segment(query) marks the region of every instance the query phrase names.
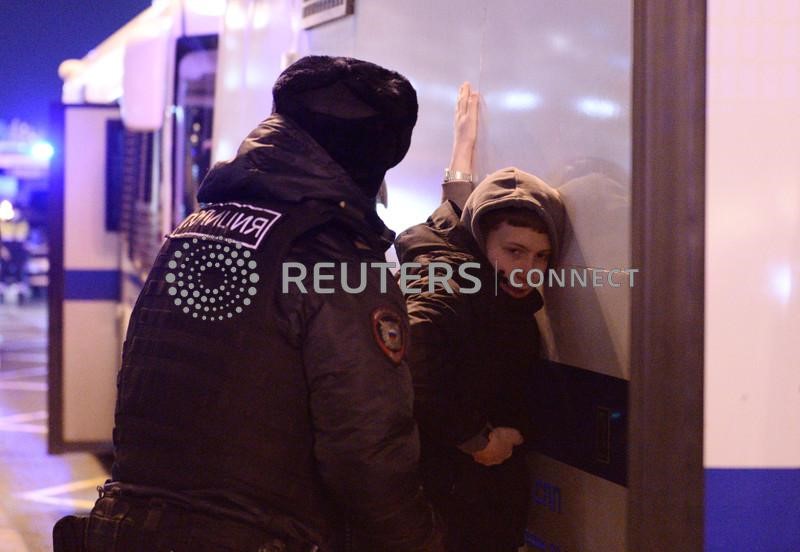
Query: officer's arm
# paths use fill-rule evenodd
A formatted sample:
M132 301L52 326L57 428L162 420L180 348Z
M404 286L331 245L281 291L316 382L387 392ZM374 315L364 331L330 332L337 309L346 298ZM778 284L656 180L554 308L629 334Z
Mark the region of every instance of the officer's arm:
M411 341L408 358L414 384L415 402L415 415L423 432L441 444L460 447L464 452L472 453L484 448L488 442L488 431L490 427L483 403L475 394L474 384L469 381L469 367L463 364L479 360L458 353L466 346L464 333L469 322L469 315L466 297L444 292L440 288L433 292L426 292L407 296ZM422 280L423 290L427 285L427 280Z
M387 293L381 293L377 271L369 270L367 287L363 292L351 294L338 289L331 295L310 294L306 300L314 305L313 312L306 321L303 343L304 363L309 385L311 413L315 430L315 452L321 477L339 503L345 508L357 534L365 536L370 542L366 549L388 551L430 550L435 531L432 510L421 492L417 471L419 448L417 429L412 414L412 388L407 365L390 357L401 356L407 340L406 320L402 300L390 276L387 280ZM375 317L384 316L384 336Z

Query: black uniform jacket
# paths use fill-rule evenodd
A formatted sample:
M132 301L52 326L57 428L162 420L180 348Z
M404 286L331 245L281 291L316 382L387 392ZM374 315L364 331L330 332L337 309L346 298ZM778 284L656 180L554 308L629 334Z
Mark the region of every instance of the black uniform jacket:
M428 550L435 526L432 510L422 494L418 473L419 439L412 413L412 388L408 368L402 359L407 333L405 303L391 276L383 289L379 270L366 270L365 289L359 293L344 293L339 278L324 281L321 287L334 289L334 293L316 292L312 282L314 263L335 263L334 275L342 262L348 262L351 288L358 287L358 263L384 260L383 254L393 236L376 215L373 201L365 197L344 171L297 125L277 114L262 122L244 141L233 161L216 165L201 186L198 198L203 204L232 202L290 209L312 201L328 214L324 223L297 237L284 260L306 265L305 294L296 284L274 289L274 301L252 321L255 329L266 319L275 332L265 336L263 350L251 351L251 366L221 366L227 371L263 382L253 370L283 371L284 376L269 379L283 383L264 389L263 397L247 397L249 403L263 401L269 408L254 408L246 403L232 404L226 418L235 421L236 412L273 413L255 428L252 418L241 418L247 437L232 422L219 446L244 451L240 465L228 454L229 472L213 478L206 476L220 468L213 449L194 447L189 438L173 439L161 428L148 429L148 425L169 424L175 434L184 424L165 408L160 418L152 420L133 403L161 405L156 387L135 387L137 370L156 369L129 361L123 365L117 423L130 428L128 439L119 443L114 478L123 483L168 487L190 496L223 497L227 503L257 510L297 537L318 544L322 552L342 549L342 530L347 522L349 541L361 541L361 550L402 551ZM166 374L175 390L197 385L196 377L177 368ZM157 458L190 459L191 469L165 466L166 460L149 465L146 458ZM209 353L225 364L224 343ZM268 345L279 339L281 351L295 351L278 355ZM235 335L229 340L230 355L237 355ZM146 436L166 434L163 446ZM259 496L245 496L253 488L261 489ZM278 270L282 259L274 259L273 270ZM295 418L281 421L290 411Z

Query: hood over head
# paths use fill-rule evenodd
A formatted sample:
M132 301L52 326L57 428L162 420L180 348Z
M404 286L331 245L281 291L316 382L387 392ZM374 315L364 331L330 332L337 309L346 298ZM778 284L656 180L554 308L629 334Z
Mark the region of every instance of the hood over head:
M555 262L560 254L565 222L565 209L558 190L551 187L538 177L513 167L509 167L497 171L487 176L475 189L468 198L461 216L461 221L471 233L479 247L485 253L486 236L481 233L479 221L488 212L511 207L528 209L545 222L552 251L551 262Z
M434 212L425 223L416 225L399 234L395 242L395 247L399 260L403 263L417 262L422 265L413 273L427 276L432 262L441 262L452 266L470 262L478 262L478 272L470 272L481 280L482 289L487 290L483 297L491 297L487 312L501 312L505 321L518 315L528 319L543 306L542 295L537 291L521 299L512 297L504 293L497 293L497 289L492 293L492 286L495 281L495 273L490 262L483 255L470 232L460 220L461 211L453 201L445 201ZM465 283L457 270L454 270L453 279L458 284Z

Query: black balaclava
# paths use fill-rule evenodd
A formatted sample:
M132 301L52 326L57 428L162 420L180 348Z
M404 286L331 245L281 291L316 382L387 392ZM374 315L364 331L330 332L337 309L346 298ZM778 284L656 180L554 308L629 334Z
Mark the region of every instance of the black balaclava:
M313 137L336 162L340 164L368 197L375 197L387 170L400 162L408 151L413 127L416 123L418 106L415 90L406 78L399 74L369 62L346 57L306 56L288 67L278 78L273 88L273 111L290 118Z

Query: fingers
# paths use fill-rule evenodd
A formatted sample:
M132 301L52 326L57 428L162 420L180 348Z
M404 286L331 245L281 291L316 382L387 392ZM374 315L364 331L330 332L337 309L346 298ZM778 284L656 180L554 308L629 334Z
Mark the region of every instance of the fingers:
M457 114L465 114L472 110L477 108L479 97L479 93L473 90L469 82L465 81L460 87L459 89L456 107Z
M517 429L508 427L499 427L494 429L502 439L514 446L520 445L525 441L521 434Z
M490 444L484 449L472 454L473 460L476 462L486 466L492 466L501 464L511 457L513 452L513 447L509 445L508 446L496 441L493 444L490 440Z
M472 458L478 463L485 466L491 466L500 464L503 461L490 457L486 457L475 454Z
M470 86L468 82L463 82L459 89L456 107L457 114L462 114L467 112L470 95Z
M472 454L474 461L485 466L492 466L501 464L507 460L512 456L514 446L522 444L524 440L521 434L517 429L508 427L496 427L489 433L489 442L485 448Z
M479 92L470 92L468 97L467 110L470 111L477 110L479 101Z
M492 466L501 464L511 457L511 452L503 455L481 454L480 452L478 453L474 453L473 456L474 461L485 466Z

